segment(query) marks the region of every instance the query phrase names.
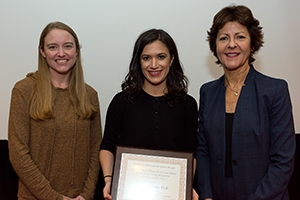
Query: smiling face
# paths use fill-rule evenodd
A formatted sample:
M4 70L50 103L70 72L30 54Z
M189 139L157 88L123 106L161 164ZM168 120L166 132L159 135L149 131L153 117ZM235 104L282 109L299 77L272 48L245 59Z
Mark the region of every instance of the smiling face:
M168 49L165 44L158 40L155 41L145 46L141 55L140 59L142 71L144 78L143 89L146 91L152 90L155 88L159 88L163 93L163 91L166 87L166 81L170 68L173 59L170 54Z
M249 67L249 58L251 51L251 40L250 35L246 27L235 21L232 22L227 22L222 29L219 30L216 40L216 47L217 55L222 65L225 70L235 70L239 68Z
M44 41L44 45L43 49L39 49L42 55L46 60L48 64L50 71L51 77L54 77L60 75L69 75L76 61L77 52L75 42L73 36L67 31L59 29L52 29L46 36Z

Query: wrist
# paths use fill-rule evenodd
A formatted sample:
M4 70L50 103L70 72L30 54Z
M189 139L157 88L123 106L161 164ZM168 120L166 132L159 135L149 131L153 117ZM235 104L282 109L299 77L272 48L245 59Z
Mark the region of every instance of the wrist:
M107 180L106 182L105 180L105 185L108 185L106 184L111 185L111 180Z
M105 185L109 183L110 184L111 183L112 175L106 175L102 178L104 178Z
M112 175L106 175L103 177L105 181L106 178L112 178Z

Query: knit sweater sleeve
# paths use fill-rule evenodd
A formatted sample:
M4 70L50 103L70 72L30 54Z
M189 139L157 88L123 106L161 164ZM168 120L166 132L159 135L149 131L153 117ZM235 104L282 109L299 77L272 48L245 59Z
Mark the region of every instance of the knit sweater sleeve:
M92 104L97 108L97 112L91 117L90 122L90 155L89 168L86 181L85 180L85 185L81 195L86 200L92 200L93 198L96 187L100 165L99 156L100 144L102 140L102 131L100 115L100 108L99 103L98 96L97 92L92 89L91 94Z
M47 200L51 199L56 200L62 200L63 196L55 191L51 186L49 182L41 172L30 156L29 140L30 138L30 117L28 113L28 103L30 95L30 92L26 91L21 91L18 87L14 87L12 91L10 109L9 121L8 136L9 152L10 160L14 168L20 179L21 184L22 184L37 198L41 200Z

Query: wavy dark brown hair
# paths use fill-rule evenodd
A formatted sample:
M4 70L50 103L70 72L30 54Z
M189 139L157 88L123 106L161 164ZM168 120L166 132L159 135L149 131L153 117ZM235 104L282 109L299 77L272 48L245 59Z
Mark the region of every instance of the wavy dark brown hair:
M135 43L131 61L129 67L129 71L126 76L121 86L123 91L125 92L129 100L133 100L140 92L142 88L145 78L142 72L141 65L141 55L145 46L155 41L160 41L165 44L168 49L170 54L173 59L172 65L168 74L166 82L167 88L167 92L165 95L165 97L169 103L173 103L183 101L186 97L187 94L188 80L184 74L182 65L179 59L177 48L173 39L168 33L163 30L159 29L151 29L146 31L140 35Z

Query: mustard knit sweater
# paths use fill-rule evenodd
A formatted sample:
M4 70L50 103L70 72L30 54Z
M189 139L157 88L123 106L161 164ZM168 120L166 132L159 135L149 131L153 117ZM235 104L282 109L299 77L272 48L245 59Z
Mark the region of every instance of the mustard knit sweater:
M37 73L31 73L24 79L16 83L12 91L10 110L8 136L10 160L14 168L20 179L19 183L18 198L29 200L61 200L64 195L73 198L79 195L83 196L87 200L92 200L93 198L99 171L99 148L102 138L100 116L100 110L89 119L83 120L78 118L71 102L68 89L54 89L54 114L55 118L42 121L35 121L29 116L28 109L28 104L34 83L35 85ZM90 96L91 102L99 108L97 92L91 87L87 85L88 93Z

